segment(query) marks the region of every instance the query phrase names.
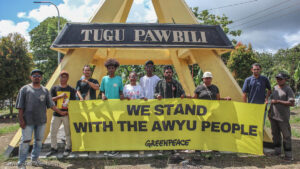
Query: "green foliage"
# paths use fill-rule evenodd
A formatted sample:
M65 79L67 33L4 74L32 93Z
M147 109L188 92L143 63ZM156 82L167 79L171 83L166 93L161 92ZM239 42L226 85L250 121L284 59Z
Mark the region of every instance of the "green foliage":
M0 64L0 79L1 77L0 84L0 100L10 99L12 103L17 94L18 90L24 85L29 82L29 77L31 69L32 64L32 60L28 52L27 48L28 44L25 39L18 33L12 33L7 36L0 38L0 57L1 55Z
M30 47L33 52L33 59L35 63L35 66L40 69L44 72L42 84L46 84L47 80L48 81L55 70L57 66L57 52L53 50L50 49L50 47L53 42L57 36L58 35L57 24L58 20L57 17L49 17L42 22L36 27L29 32L31 38ZM61 27L63 27L67 20L61 17L60 20Z
M199 7L195 7L191 9L198 20L199 20L200 24L209 25L220 25L224 32L231 37L236 37L241 35L242 31L240 30L230 30L228 27L228 25L233 23L233 21L223 14L222 16L217 16L208 12L208 10L199 11ZM192 71L194 81L196 85L199 85L202 81L202 79L201 78L203 73L198 65L194 65L190 67L191 73ZM222 54L221 57L224 63L227 64L227 62L230 56L230 52L224 54ZM231 39L231 42L234 44L232 45L236 45L237 41L235 39Z
M128 84L130 83L129 78L129 73L133 71L137 73L138 77L138 79L137 81L139 81L139 79L145 75L146 75L146 73L144 65L122 65L117 69L116 74L116 75L121 76L123 80L123 84ZM157 75L158 77L162 79L164 77L163 73L164 75L163 69L164 65L155 65L155 66L153 74ZM178 77L176 71L173 66L174 73L173 76L174 79L178 80Z
M266 118L265 123L265 127L270 128L271 128L271 124L268 118Z
M296 83L299 83L300 81L300 62L298 62L298 65L295 71L294 77L293 77Z
M257 62L257 59L254 52L253 52L251 44L248 45L248 48L247 46L242 44L243 43L238 43L236 46L234 51L232 51L229 59L227 63L227 67L229 68L231 72L233 72L235 78L240 86L242 87L245 78L251 75L251 70L250 72L251 66L252 64Z
M229 20L229 18L223 14L222 16L217 16L208 12L208 10L198 11L199 10L198 7L193 7L192 10L197 19L200 21L200 24L211 25L220 25L224 32L228 35L230 35L234 37L239 36L241 35L242 31L240 30L230 30L228 27L228 25L233 23L233 21L231 20ZM231 39L232 42L234 45L238 42L234 39Z
M287 73L290 77L289 81L288 83L296 93L300 88L300 83L299 79L300 75L300 45L297 45L290 49L281 49L276 53L274 55L266 53L257 53L258 62L260 63L263 69L262 70L262 74L267 76L270 79L272 86L276 85L276 81L275 76L280 72Z

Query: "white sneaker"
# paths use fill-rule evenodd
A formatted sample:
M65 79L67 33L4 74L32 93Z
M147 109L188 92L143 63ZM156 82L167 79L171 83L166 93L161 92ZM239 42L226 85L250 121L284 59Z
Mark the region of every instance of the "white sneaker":
M117 156L120 152L116 151L112 151L108 153L108 156L113 157L113 156Z

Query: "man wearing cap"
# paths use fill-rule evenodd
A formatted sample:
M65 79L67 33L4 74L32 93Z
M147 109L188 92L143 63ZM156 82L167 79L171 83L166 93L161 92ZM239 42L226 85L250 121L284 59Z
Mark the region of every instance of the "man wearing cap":
M291 129L289 121L290 117L290 106L293 106L295 101L295 96L291 88L286 83L287 78L288 80L288 75L282 73L278 73L280 74L276 75L277 84L274 88L272 92L271 99L271 106L268 114L271 125L272 132L273 138L273 142L275 147L275 151L274 155L280 155L281 153L281 144L283 141L283 147L285 155L284 159L289 161L293 160L292 155Z
M52 98L56 105L59 109L64 111L68 111L68 106L69 100L76 100L76 90L70 86L68 85L69 73L63 70L60 74L60 84L52 87L50 91ZM65 149L63 155L65 157L69 155L71 151L71 143L70 132L69 119L68 114L63 115L57 112L53 112L53 114L51 124L51 148L50 152L45 155L48 157L57 153L58 152L57 147L57 134L61 124L63 123L65 132L66 142Z
M262 104L266 103L271 92L271 86L268 78L264 76L260 75L261 70L261 66L257 63L254 63L252 66L251 70L253 74L253 75L247 78L246 79L245 81L242 89L243 93L243 98L244 102L260 104ZM266 89L268 90L267 95L266 94Z
M194 94L194 98L198 99L211 100L231 100L231 98L229 97L224 98L220 98L220 93L218 87L216 85L212 84L212 80L213 76L211 72L206 72L203 74L202 81L203 79L203 84L199 85L195 90Z
M185 92L182 87L180 83L172 78L173 74L173 69L171 66L167 65L164 68L164 79L163 79L159 81L158 82L155 88L155 97L159 100L163 98L184 98L185 96Z
M42 79L42 71L36 69L31 72L30 80L31 78L32 83L26 85L21 88L18 94L16 102L16 107L20 113L18 114L20 126L22 129L22 135L19 148L19 157L18 166L21 168L25 168L25 162L27 157L29 146L32 138L32 134L34 131L34 140L33 149L31 155L32 165L39 165L38 157L42 146L42 142L44 134L45 125L47 121L46 117L46 111L48 107L55 111L63 115L67 114L67 112L59 110L52 101L51 96L48 90L43 86L40 83Z
M150 60L145 63L145 67L146 75L141 78L140 81L140 86L142 87L144 94L143 94L145 98L150 99L154 99L154 94L155 88L157 84L157 83L160 79L159 77L153 74L154 68L154 62L151 60Z

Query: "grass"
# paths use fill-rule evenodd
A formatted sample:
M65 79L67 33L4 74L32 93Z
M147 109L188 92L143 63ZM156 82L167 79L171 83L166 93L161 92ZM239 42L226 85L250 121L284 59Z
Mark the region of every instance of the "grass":
M291 124L300 123L300 117L292 117L290 120L290 122Z
M0 109L0 115L10 114L10 109L6 108L8 109ZM18 112L16 108L13 108L13 113L17 113Z
M269 120L268 117L265 121L265 125L267 128L271 128L271 125Z
M6 127L0 128L0 135L9 133L17 131L19 128L19 124L14 124L14 125Z
M292 136L298 138L300 138L300 134L296 129L292 129Z

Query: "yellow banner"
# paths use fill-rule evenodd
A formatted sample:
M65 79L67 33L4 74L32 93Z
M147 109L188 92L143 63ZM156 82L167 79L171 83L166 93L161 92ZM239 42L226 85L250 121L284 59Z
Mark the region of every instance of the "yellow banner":
M163 99L161 100L129 100L131 101L110 100L104 101L100 100L78 101L70 101L69 110L70 125L73 151L102 151L125 150L177 150L181 149L186 150L213 150L237 152L263 155L263 122L265 105L243 103L231 101L216 101L192 99Z

